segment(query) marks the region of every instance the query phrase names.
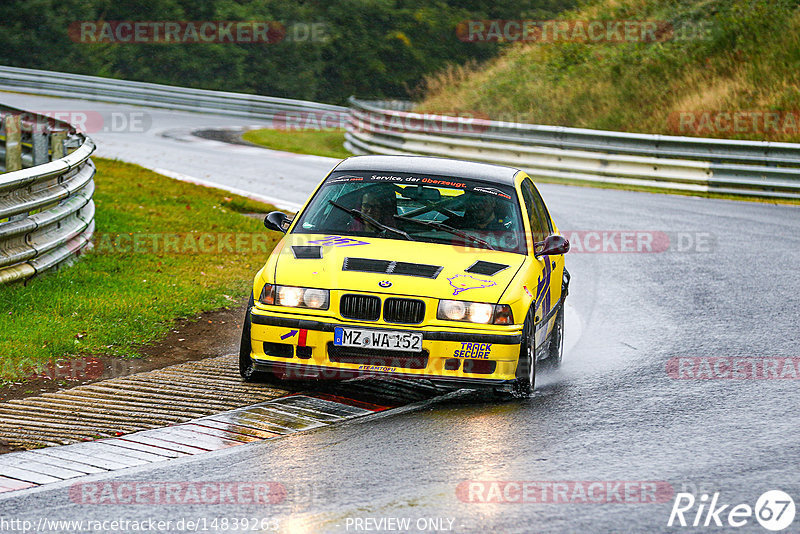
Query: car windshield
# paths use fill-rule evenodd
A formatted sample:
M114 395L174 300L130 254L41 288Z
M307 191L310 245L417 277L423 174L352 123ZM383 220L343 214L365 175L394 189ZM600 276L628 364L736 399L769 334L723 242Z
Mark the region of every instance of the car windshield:
M526 254L524 231L517 196L513 187L455 177L423 176L403 173L341 172L329 176L303 213L294 228L293 233L320 233L344 236L378 236L383 238L459 245Z

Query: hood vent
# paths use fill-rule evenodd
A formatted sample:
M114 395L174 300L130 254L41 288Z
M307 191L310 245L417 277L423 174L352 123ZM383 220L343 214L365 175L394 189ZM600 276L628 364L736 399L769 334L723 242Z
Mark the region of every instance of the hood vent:
M440 266L431 265L362 258L345 258L342 269L344 271L353 271L400 275L412 276L435 279L444 268Z
M296 259L322 259L321 246L292 246L292 251Z
M466 272L488 276L492 276L504 270L509 267L509 265L490 262L480 260L476 262L464 271Z

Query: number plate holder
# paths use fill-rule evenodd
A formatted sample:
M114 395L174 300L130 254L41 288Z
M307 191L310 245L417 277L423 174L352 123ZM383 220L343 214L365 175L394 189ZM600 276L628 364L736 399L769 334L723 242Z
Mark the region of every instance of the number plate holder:
M344 327L335 327L334 332L334 346L351 347L393 351L412 352L420 352L422 348L422 342L423 336L421 332L363 329Z

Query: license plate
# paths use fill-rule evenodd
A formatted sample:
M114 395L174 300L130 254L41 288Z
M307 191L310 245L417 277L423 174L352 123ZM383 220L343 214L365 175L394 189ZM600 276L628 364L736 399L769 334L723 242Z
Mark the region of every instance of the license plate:
M408 351L419 352L422 348L422 334L414 332L368 330L348 328L336 327L334 331L334 345L348 347L371 348L383 350L398 351Z

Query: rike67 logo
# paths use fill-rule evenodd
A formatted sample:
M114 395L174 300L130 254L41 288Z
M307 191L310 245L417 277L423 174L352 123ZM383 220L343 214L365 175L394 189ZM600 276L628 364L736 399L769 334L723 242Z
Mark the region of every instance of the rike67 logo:
M754 507L744 503L733 505L720 502L720 492L715 492L709 500L709 494L702 494L698 500L692 493L677 493L667 525L685 527L723 527L727 529L731 527L738 528L752 523L753 517L764 528L771 531L780 531L789 527L795 519L795 503L791 496L781 490L773 490L763 493L757 500Z

